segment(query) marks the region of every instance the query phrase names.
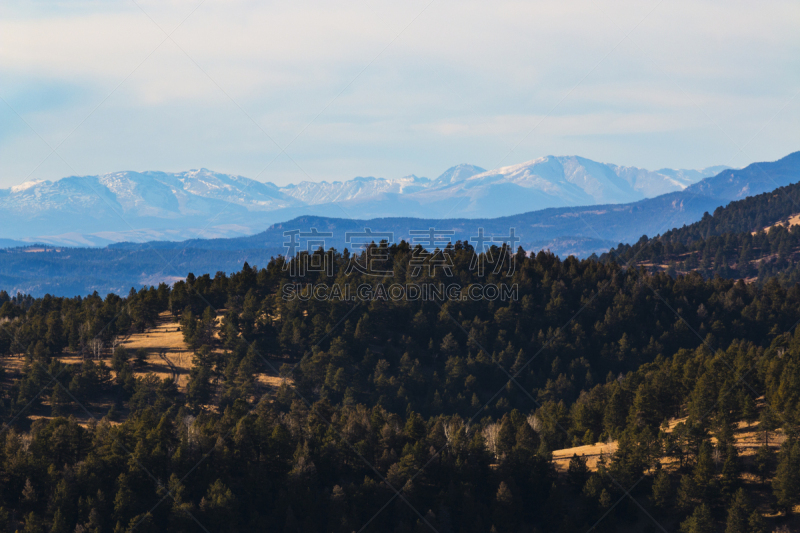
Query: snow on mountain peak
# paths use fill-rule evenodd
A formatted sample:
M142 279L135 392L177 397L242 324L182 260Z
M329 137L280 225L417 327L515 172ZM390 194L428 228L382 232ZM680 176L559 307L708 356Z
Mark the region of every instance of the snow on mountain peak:
M469 164L459 164L448 169L432 182L437 185L444 185L456 183L463 181L477 174L486 172L486 170L477 166Z
M11 187L10 190L13 193L17 193L22 192L43 183L49 183L44 180L33 180L31 181L27 181L21 184Z
M280 187L241 176L219 173L203 168L174 173L155 171L123 171L94 176L72 176L56 181L31 181L0 191L0 212L21 221L1 237L13 238L64 233L64 228L89 234L98 227L111 228L122 236L133 223L167 232L170 238L180 238L181 232L197 223L205 230L209 220L216 220L215 236L225 235L224 227L250 227L255 234L264 224L288 220L299 215L340 215L339 205L349 205L358 217L391 216L418 217L493 217L523 213L544 208L629 202L680 190L718 172L721 167L698 170L662 169L658 171L600 163L577 156L548 156L489 170L470 164L453 165L434 180L410 174L399 178L358 177L343 181L301 182Z

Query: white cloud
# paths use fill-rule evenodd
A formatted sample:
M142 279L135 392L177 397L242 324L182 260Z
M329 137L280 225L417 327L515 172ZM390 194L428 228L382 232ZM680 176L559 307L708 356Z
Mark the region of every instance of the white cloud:
M276 2L207 0L198 7L197 0L137 0L146 14L132 2L28 2L8 0L0 10L0 93L50 144L57 144L129 75L127 79L64 145L86 173L122 169L212 167L254 176L276 148L249 119L253 118L283 147L326 108L290 147L289 154L316 179L346 178L357 174L402 175L410 172L432 175L459 161L491 165L555 107L514 157L529 159L547 153L584 153L607 161L645 166L702 166L712 164L750 137L800 88L800 41L795 37L800 4L792 1L669 1L573 2L437 0L415 20L429 1ZM0 187L16 183L41 161L42 142L6 109L0 129ZM758 159L776 158L800 147L797 106L791 105L752 143ZM270 179L280 182L297 177L291 161ZM34 178L60 178L58 165L43 166ZM30 98L44 86L55 87L37 102ZM172 35L177 45L167 40L153 21ZM51 98L60 86L70 98Z

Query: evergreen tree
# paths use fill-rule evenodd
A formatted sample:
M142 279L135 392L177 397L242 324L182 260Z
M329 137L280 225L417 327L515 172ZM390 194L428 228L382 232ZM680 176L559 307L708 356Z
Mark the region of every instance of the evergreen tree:
M189 381L186 390L186 397L188 402L193 406L198 407L209 402L212 393L211 376L211 371L207 366L199 365L192 368L190 372Z
M693 471L694 484L702 497L707 498L712 496L715 488L715 470L713 460L713 446L710 441L704 441L701 445L698 459Z
M665 470L659 469L654 479L653 483L651 501L656 508L662 511L666 511L670 507L673 497L673 490L672 483L668 474Z
M66 406L70 403L70 398L64 390L61 384L57 382L53 386L51 390L50 402L51 410L51 414L54 416L64 415Z
M733 497L728 510L725 533L750 533L749 519L753 511L752 507L746 494L743 489L738 489Z
M40 517L34 512L30 512L25 516L24 521L24 528L22 529L22 533L45 533L45 529L44 524Z
M765 445L758 448L756 453L754 462L756 470L762 482L764 482L770 475L775 455L772 449Z
M685 473L680 480L679 487L677 493L677 502L678 506L683 512L687 512L694 508L694 501L697 496L698 488L693 477Z
M767 404L761 412L759 419L759 429L764 433L764 445L769 447L769 434L777 428L779 421L773 409Z
M761 514L757 511L753 511L750 516L748 520L748 524L749 528L748 533L767 533L767 526Z
M758 413L755 401L750 393L744 390L742 390L739 395L739 401L742 417L749 427L754 422L758 419Z
M49 529L50 533L69 533L67 524L65 519L60 509L56 509L56 510L53 516L52 523L50 530Z
M787 440L782 446L780 451L778 464L775 476L772 483L774 493L778 506L788 513L791 513L793 506L800 502L800 441L791 442Z
M570 460L568 465L567 476L568 483L578 490L582 489L588 480L589 471L585 457L574 454Z
M143 348L138 348L135 353L135 364L139 367L144 366L147 362L148 354L147 350Z
M723 464L721 481L720 482L722 495L727 498L731 497L739 486L740 466L739 458L737 448L732 444L728 444L725 453L725 460Z
M695 509L691 516L680 525L680 531L683 533L712 533L714 530L714 522L709 507L704 503Z

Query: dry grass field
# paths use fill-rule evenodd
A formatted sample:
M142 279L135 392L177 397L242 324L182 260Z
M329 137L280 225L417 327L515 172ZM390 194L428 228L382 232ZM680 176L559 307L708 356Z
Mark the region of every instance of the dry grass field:
M597 463L602 453L607 459L617 448L617 443L612 441L608 443L598 443L553 451L553 461L557 471L566 472L571 458L575 455L584 457L590 470L595 471L597 467ZM734 432L735 442L740 457L745 461L756 454L758 448L764 444L764 433L759 431L758 422L749 425L744 422L739 422ZM780 429L769 434L769 446L777 451L786 438ZM681 422L686 422L686 418L669 420L668 434ZM670 459L664 457L661 462L667 468L672 467ZM764 406L763 397L757 399L759 412ZM716 444L716 439L712 437L711 441Z
M744 486L756 508L767 521L770 526L780 523L782 527L789 528L775 531L800 531L800 506L796 506L791 517L786 521L785 517L771 507L769 494L771 489L768 479L766 485L752 473L744 472L740 475ZM596 471L601 454L609 461L617 446L617 442L608 442L553 451L553 463L557 472L563 474L567 472L570 459L575 455L584 457L590 471ZM764 443L764 434L759 430L757 422L751 425L741 422L734 431L735 443L742 461L745 465L752 462L757 451ZM769 445L776 453L786 438L780 429L769 434ZM678 468L677 460L661 457L662 467L669 471L673 471ZM679 422L686 422L685 418L671 420L667 432L671 432ZM763 397L758 399L758 410L763 409ZM667 525L678 526L677 521L667 519ZM713 437L711 442L717 442ZM773 531L771 526L769 531Z
M147 352L147 365L136 368L136 374L142 374L152 372L160 378L173 377L180 390L184 390L188 380L189 372L192 366L192 358L193 352L185 345L178 320L168 312L160 314L155 328L131 335L119 344L125 348L132 354L136 351L144 348Z
M192 366L193 351L184 343L178 320L167 311L159 315L156 327L141 333L133 334L120 343L130 352L134 352L139 349L144 349L148 351L147 364L136 369L136 375L151 372L162 378L175 377L179 390L184 391L189 379L189 373ZM256 375L257 383L273 388L278 388L284 380L265 371ZM217 322L218 328L226 310L220 310L217 315ZM218 347L211 351L222 352L222 348ZM215 338L219 339L218 330L214 334Z
M608 460L618 447L616 442L608 443L596 443L592 445L587 445L559 450L553 451L553 462L557 471L562 472L566 472L571 458L575 455L581 456L585 458L588 466L591 471L596 471L597 467L597 463L602 454Z
M162 379L170 377L174 379L180 391L185 392L192 366L193 351L185 344L178 319L168 312L163 312L159 316L155 327L140 333L135 333L119 340L119 345L127 349L132 360L138 350L143 349L147 354L144 365L133 365L135 375L140 376L151 373ZM70 414L83 426L88 425L93 419L98 420L106 414L113 404L113 397L99 401L93 401L90 414L80 406L71 410ZM20 353L12 356L0 358L0 364L6 372L6 379L14 379L20 375L26 360ZM257 382L265 389L275 391L281 386L284 380L271 372L262 372L255 376ZM49 406L44 405L38 412L29 413L28 418L31 421L51 418ZM59 355L59 360L68 364L80 364L83 360L80 355L72 354ZM111 350L107 349L103 357L93 360L97 363L102 362L111 367ZM225 310L218 312L217 321L219 326ZM120 421L126 417L127 413L123 411L118 414ZM221 347L215 347L213 351L222 352ZM213 335L218 339L218 331ZM276 369L281 363L275 363Z
M764 231L768 233L772 227L781 226L788 228L795 226L800 225L800 214L796 214L788 218L788 220L784 222L779 222L771 226L763 227ZM755 231L750 234L754 235L759 232Z

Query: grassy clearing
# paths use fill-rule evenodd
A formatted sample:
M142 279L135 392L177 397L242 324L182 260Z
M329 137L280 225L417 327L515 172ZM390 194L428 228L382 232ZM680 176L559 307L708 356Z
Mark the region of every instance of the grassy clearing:
M119 344L125 348L132 354L139 349L143 349L147 351L146 365L135 368L135 374L153 373L162 379L175 376L179 390L184 391L189 378L189 372L192 366L192 359L193 353L184 342L178 319L168 312L164 312L159 315L156 327L140 333L133 334ZM110 360L106 360L108 365Z
M589 470L596 471L598 461L602 453L607 458L618 448L615 440L607 443L598 443L553 451L553 462L558 472L566 472L572 455L585 456ZM740 457L745 464L755 455L757 451L764 443L764 432L759 430L759 423L755 422L749 425L745 422L739 422L734 432L735 444ZM769 433L769 447L777 451L786 438L783 432L779 429ZM686 422L687 418L671 419L666 433L671 433L679 423ZM663 457L660 462L667 468L677 468L668 457ZM760 411L764 407L763 396L758 401L757 409ZM716 443L716 438L711 437L712 443Z
M132 360L138 350L143 349L148 353L144 364L133 364L132 368L136 377L152 373L161 379L174 378L180 392L184 393L188 383L194 352L185 344L178 319L168 312L162 312L159 316L155 327L139 333L134 333L120 340L119 345L127 349ZM89 413L81 405L70 409L69 416L74 417L79 424L85 427L95 420L102 419L116 402L114 397L108 396L92 402ZM0 365L5 371L5 380L9 382L20 377L25 363L23 353L0 358ZM255 376L257 383L265 389L275 391L283 384L285 379L262 371ZM26 426L35 420L52 418L46 396L50 393L44 392L44 404L38 409L28 413ZM72 365L79 365L85 359L78 354L66 353L57 357L61 362ZM103 362L106 366L111 367L111 349L102 358L92 360L96 363ZM128 409L120 409L117 413L117 420L125 420L128 415ZM224 315L224 309L217 314L217 329ZM220 353L224 350L216 345L211 351ZM218 340L218 328L213 336ZM209 404L208 409L214 410L215 406Z

